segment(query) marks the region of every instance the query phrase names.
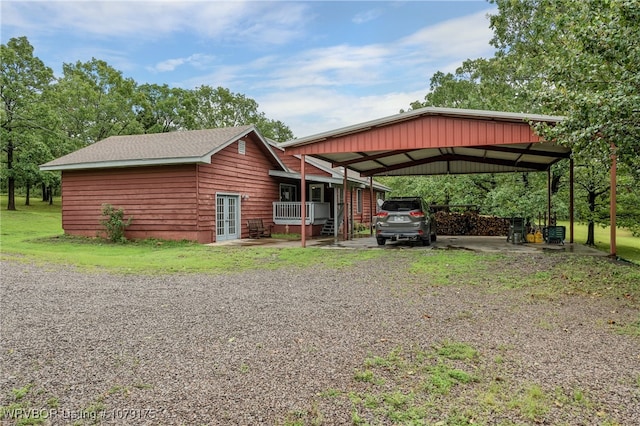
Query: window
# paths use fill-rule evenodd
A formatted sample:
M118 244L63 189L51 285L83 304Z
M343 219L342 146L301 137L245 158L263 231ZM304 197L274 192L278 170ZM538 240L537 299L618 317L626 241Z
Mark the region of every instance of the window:
M297 201L297 189L295 185L285 184L280 184L280 201L285 202L290 202Z
M246 142L243 140L239 140L238 143L238 153L242 155L245 155L246 151Z
M363 209L363 193L362 189L358 189L356 190L357 202L357 213L362 213Z
M314 202L323 202L324 200L324 185L322 184L311 184L309 187L309 191L310 197L309 201Z

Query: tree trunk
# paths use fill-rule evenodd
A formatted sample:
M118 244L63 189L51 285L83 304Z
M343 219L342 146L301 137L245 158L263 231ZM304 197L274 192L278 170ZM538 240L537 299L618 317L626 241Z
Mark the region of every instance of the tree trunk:
M12 169L13 167L13 152L14 148L13 144L11 140L11 135L9 135L9 140L7 146L7 165L8 177L7 181L8 185L8 195L7 210L16 211L15 202L15 180Z
M597 194L593 191L588 191L588 205L590 213L590 218L588 222L588 228L586 245L591 246L595 246L595 239L594 235L595 225L593 217L595 213L596 201Z
M26 193L25 206L29 206L30 204L30 185L28 182L26 185Z
M53 187L51 186L49 186L48 191L49 201L49 205L53 205Z
M48 197L47 188L46 184L43 181L42 186L42 201L44 202L48 201Z

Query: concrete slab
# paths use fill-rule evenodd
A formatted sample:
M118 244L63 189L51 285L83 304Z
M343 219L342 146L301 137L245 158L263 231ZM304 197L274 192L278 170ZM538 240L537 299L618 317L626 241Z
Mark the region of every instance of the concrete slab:
M316 238L307 240L306 247L317 247L329 249L370 249L393 250L401 249L424 250L467 250L479 252L514 253L564 252L597 256L607 256L607 253L598 250L581 244L537 244L531 243L513 244L506 241L506 237L500 236L496 237L478 236L438 236L438 240L430 246L424 246L404 241L388 242L383 246L378 246L375 237L363 237L345 241L331 237ZM262 238L260 239L241 239L207 244L213 246L267 247L272 248L300 248L300 241L271 238Z

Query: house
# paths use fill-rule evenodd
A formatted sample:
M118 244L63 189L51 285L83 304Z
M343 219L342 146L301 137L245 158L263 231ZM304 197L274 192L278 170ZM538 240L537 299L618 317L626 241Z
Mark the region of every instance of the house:
M127 238L152 238L178 240L190 240L206 243L248 237L247 219L260 218L276 232L301 232L300 160L285 154L276 144L263 138L253 125L203 130L110 137L40 166L41 170L58 170L62 172L62 225L66 234L92 237L103 233L102 221L102 204L110 204L125 211L125 217L134 217L126 232ZM328 164L307 158L307 189L309 196L305 212L307 236L319 235L323 232L338 235L337 224L344 209L343 175ZM347 182L347 212L353 211L349 223L370 223L374 204L367 180L349 175ZM374 197L380 197L389 189L374 183Z

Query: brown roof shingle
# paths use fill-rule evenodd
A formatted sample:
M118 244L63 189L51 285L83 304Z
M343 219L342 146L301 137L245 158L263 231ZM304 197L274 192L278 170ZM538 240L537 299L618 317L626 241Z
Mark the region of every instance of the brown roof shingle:
M208 162L207 157L256 129L251 125L245 126L151 134L147 134L120 136L112 136L40 166L42 170L56 170L161 164Z

